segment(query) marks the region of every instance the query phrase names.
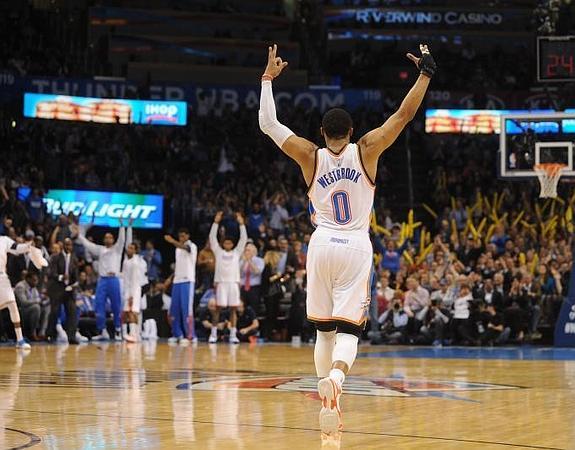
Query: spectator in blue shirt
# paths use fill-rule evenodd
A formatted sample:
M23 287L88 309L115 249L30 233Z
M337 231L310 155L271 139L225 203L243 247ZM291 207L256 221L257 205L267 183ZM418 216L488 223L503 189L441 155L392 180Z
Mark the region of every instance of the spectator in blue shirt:
M400 268L400 253L396 250L395 246L395 242L390 240L387 243L385 252L383 254L383 258L381 264L381 268L389 271L394 274L398 272Z
M248 235L253 238L258 237L260 232L259 229L260 225L264 224L265 216L264 212L262 211L260 203L256 203L253 204L251 212L248 216L247 227Z
M162 256L160 252L155 249L153 241L147 240L145 245L145 249L141 252L141 256L143 257L146 262L147 268L147 275L149 280L152 281L159 280L161 272Z

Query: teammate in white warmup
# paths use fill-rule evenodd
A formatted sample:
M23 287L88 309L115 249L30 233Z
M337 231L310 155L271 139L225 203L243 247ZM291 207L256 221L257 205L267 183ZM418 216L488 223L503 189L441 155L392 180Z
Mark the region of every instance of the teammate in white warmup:
M372 209L378 160L382 153L393 143L404 128L414 117L423 99L431 79L436 69L436 65L426 45L420 45L421 58L407 54L420 71L420 75L396 112L381 126L365 134L356 144L350 143L353 130L352 118L345 110L337 108L327 111L323 117L321 131L327 146L322 148L295 134L277 120L272 90L272 81L288 64L277 56L277 46L269 47L267 67L262 77L259 117L260 128L290 157L299 164L308 187L312 220L316 228L309 245L307 260L307 314L309 320L315 323L317 330L314 359L319 382L318 389L322 402L319 418L321 431L327 435L334 435L343 428L341 412L339 404L344 380L356 357L358 341L366 321L366 313L370 300L370 274L373 256L369 234L370 216Z
M31 349L30 345L24 340L21 325L21 321L14 293L9 279L6 270L8 254L19 255L29 253L32 263L39 269L48 266L48 262L44 259L40 250L33 246L31 241L26 243L17 243L6 236L0 236L0 310L7 308L15 330L16 338L16 347L24 349Z

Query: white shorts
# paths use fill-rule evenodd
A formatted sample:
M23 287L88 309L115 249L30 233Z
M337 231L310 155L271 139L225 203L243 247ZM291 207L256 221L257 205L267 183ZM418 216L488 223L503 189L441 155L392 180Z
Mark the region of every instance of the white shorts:
M9 279L6 275L0 275L0 308L8 304L16 301L15 299L14 292Z
M319 322L340 320L360 326L366 322L370 299L370 282L373 259L373 252L368 233L337 231L318 228L311 237L307 255L307 316L310 321Z
M239 306L240 302L240 292L239 283L233 282L219 282L216 286L216 302L217 306L222 307L235 307Z
M128 299L131 296L126 293L125 298L123 302L123 311L128 312L130 312L139 313L141 309L141 289L138 289L137 292L130 293L133 300L132 303L132 307L130 308Z

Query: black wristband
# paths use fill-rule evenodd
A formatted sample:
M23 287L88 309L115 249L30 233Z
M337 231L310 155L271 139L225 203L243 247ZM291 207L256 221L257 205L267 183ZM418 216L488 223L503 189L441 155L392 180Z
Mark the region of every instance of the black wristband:
M427 53L420 58L419 62L418 67L423 74L431 78L433 77L436 71L437 66L431 54Z

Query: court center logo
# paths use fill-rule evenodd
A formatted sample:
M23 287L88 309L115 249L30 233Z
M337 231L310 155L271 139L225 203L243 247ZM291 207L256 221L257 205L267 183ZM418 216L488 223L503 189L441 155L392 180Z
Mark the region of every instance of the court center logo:
M461 400L468 400L455 395L465 392L521 389L516 386L460 381L441 381L417 379L408 379L401 377L367 378L359 377L350 377L346 379L344 390L346 395L357 395L377 397L440 397ZM317 394L317 377L284 376L278 377L264 377L231 378L215 380L209 380L193 383L185 383L178 385L176 389L187 390L214 391L218 390L263 391L271 392L275 391L298 392L306 394Z

